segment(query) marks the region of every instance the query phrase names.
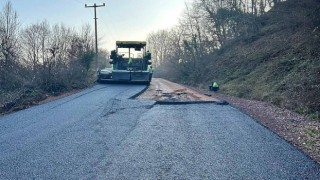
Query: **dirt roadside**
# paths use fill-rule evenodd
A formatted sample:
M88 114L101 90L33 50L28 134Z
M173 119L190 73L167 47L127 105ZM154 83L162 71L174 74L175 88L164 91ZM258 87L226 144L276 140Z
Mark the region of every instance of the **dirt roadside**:
M211 97L205 95L197 92L191 89L176 83L171 82L164 79L158 78L153 78L153 79L150 85L146 91L139 96L138 97L138 98L145 99L149 99L157 101L169 101L173 102L202 101L219 101L218 99Z
M147 90L136 98L151 99L157 101L227 101L232 106L238 109L252 117L258 122L301 150L314 160L320 164L320 123L316 121L286 109L280 108L269 103L258 101L243 99L218 93L210 92L206 90L187 86L183 86L160 78L153 78L152 82Z
M20 99L20 101L13 101L12 104L13 104L12 107L6 108L0 101L0 115L3 115L26 109L31 107L34 106L43 104L71 95L81 91L83 89L76 89L72 90L64 92L57 94L43 94L33 97L25 97Z

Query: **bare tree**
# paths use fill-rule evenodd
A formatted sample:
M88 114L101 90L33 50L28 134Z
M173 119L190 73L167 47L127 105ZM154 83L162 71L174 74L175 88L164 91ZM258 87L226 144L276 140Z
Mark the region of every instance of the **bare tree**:
M18 35L19 25L17 13L14 11L10 2L7 2L4 7L2 11L1 13L0 11L0 87L4 87L4 84L8 85L10 83L6 83L11 79L7 76L13 75L9 73L12 72L14 68L17 63L19 51Z
M25 61L30 62L32 66L32 70L37 71L37 67L38 67L46 61L48 54L48 49L47 49L49 41L50 32L50 28L49 24L45 21L41 23L39 23L33 24L25 28L21 33L21 41L23 45L23 49Z
M33 73L31 79L32 83L39 85L42 89L53 92L77 82L85 82L86 77L90 69L93 58L93 35L90 26L84 25L81 30L78 32L72 28L62 25L58 25L50 26L45 20L44 22L32 24L23 29L21 33L21 43L23 47L24 61Z
M148 48L151 52L153 57L153 61L155 66L159 66L159 65L167 60L170 46L170 35L168 31L164 30L160 30L160 31L154 33L150 33L147 39L148 43Z

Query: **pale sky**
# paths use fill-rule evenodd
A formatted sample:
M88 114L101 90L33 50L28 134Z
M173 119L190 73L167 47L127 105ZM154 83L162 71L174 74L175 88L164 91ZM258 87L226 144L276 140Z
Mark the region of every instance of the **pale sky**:
M98 38L102 39L99 45L100 48L107 48L109 51L115 48L115 40L145 40L148 33L163 29L167 29L177 25L185 7L184 0L50 0L11 0L14 9L18 14L19 19L22 26L46 20L51 24L62 23L68 26L78 28L83 24L88 23L92 26L92 30L94 30L94 8L85 8L85 4L90 6L95 3L98 5L105 3L107 6L97 8L98 26ZM8 0L0 0L0 4L1 10L7 1Z

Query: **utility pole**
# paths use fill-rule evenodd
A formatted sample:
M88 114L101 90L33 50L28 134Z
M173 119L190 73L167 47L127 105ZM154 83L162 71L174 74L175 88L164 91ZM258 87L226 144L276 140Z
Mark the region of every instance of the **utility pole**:
M105 3L104 3L101 5L96 5L96 4L95 2L93 6L87 6L87 4L85 4L85 8L92 8L92 7L94 8L94 12L95 26L95 46L96 54L95 56L96 60L96 64L97 72L98 72L100 68L99 69L98 54L98 47L97 32L97 20L98 18L96 16L96 9L97 7L101 7L105 6Z

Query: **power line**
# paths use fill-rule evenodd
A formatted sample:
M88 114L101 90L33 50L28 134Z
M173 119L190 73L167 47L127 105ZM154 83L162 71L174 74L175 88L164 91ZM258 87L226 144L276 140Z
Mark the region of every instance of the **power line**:
M94 12L95 26L95 41L96 57L96 63L97 73L99 70L98 55L98 46L97 31L97 19L98 19L96 15L96 9L97 7L101 7L105 6L105 3L104 3L101 5L96 5L96 4L95 2L93 6L89 6L86 4L85 3L85 8L94 8Z

